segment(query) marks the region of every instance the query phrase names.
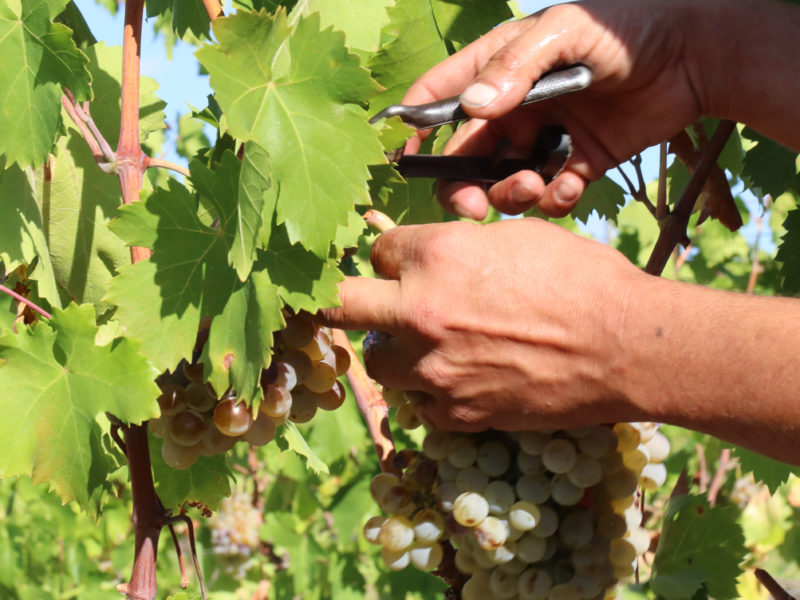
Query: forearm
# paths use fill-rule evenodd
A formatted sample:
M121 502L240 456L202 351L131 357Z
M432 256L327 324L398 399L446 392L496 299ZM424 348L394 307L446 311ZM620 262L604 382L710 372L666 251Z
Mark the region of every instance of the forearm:
M800 299L768 298L712 290L649 277L632 293L625 317L624 357L615 371L625 383L628 398L640 412L639 417L678 425L704 432L786 462L800 465L800 371L797 367L797 358L800 354Z
M687 38L689 71L705 115L714 117L731 119L748 125L763 134L795 150L800 150L800 112L797 99L800 95L800 52L796 37L800 27L800 5L779 0L748 0L738 1L722 0L718 2L693 4L687 14Z

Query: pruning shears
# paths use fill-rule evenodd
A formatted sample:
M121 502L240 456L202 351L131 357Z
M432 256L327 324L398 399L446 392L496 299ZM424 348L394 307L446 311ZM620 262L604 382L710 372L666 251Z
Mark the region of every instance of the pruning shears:
M524 158L499 158L495 156L470 156L412 155L402 156L397 162L397 170L405 177L427 177L471 181L495 182L521 170L528 169L539 173L546 182L552 180L564 166L571 152L571 139L562 126L547 126L542 129L528 157ZM469 118L461 106L458 96L414 106L397 104L386 107L371 118L369 122L374 123L382 119L397 116L405 123L418 129L427 129L446 124L462 121ZM550 99L587 88L592 80L591 70L583 65L575 65L568 68L547 73L535 83L519 105L523 105Z

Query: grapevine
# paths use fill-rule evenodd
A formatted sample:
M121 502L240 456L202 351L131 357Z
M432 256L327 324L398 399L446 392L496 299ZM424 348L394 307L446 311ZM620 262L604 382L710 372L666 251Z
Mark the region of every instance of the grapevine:
M0 343L0 438L0 597L5 598L204 598L460 598L747 598L798 596L799 470L677 427L622 423L540 432L442 433L419 419L416 394L380 388L362 364L362 335L320 326L314 314L337 305L337 286L345 274L369 276L373 229L445 220L430 180L403 180L391 161L413 132L395 118L371 125L369 117L399 100L418 76L502 22L522 15L515 3L441 0L268 1L166 0L57 0L0 0L0 49L6 60L0 80ZM703 120L659 145L658 181L651 183L640 156L618 170L624 187L603 176L562 226L594 235L590 212L611 224L609 242L647 272L710 286L764 294L795 295L800 288L797 154L734 122ZM166 58L175 44L194 46L191 72L206 72L212 92L205 104L194 108L161 101L157 82L140 73L149 42ZM120 13L118 31L103 42L89 15L95 9ZM445 125L428 137L422 151L440 153L453 128ZM178 158L169 157L164 141L177 136ZM758 226L754 241L734 229ZM158 545L165 527L174 543Z

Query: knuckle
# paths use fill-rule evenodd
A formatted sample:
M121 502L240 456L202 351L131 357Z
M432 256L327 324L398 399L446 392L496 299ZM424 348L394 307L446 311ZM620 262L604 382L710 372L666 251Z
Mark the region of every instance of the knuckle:
M520 56L519 50L513 46L505 45L492 55L487 63L487 67L498 70L502 72L514 74L520 70L524 63L523 57Z

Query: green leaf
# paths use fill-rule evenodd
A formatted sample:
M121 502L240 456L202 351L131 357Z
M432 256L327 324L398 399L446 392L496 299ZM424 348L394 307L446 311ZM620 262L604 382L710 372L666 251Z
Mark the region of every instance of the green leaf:
M17 334L7 333L0 337L0 386L5 391L1 403L4 417L0 422L0 438L15 441L4 445L0 453L0 476L31 475L35 483L48 481L64 501L76 500L93 515L99 508L100 497L112 467L108 455L102 450L101 429L96 420L108 411L123 421L136 423L158 416L156 371L139 352L139 345L131 340L119 339L105 346L95 346L97 330L94 308L90 305L79 306L71 304L64 310L56 309L50 322L39 322Z
M796 162L798 153L783 146L749 128L745 128L741 133L744 138L757 142L755 146L748 150L743 161L742 177L747 183L749 187L760 191L762 195L770 195L774 198L779 196L786 191L797 174L797 167Z
M573 210L571 214L573 218L586 224L591 213L595 212L597 216L616 222L620 209L625 203L625 193L622 187L606 176L591 183L587 188L582 196L580 201Z
M743 474L752 473L756 481L764 483L772 494L793 475L800 476L800 468L771 459L765 456L740 447L733 447L733 454L738 457Z
M281 447L291 450L305 459L307 467L317 474L328 474L329 470L328 465L321 460L314 452L309 445L294 423L288 421L281 427Z
M670 501L653 564L651 587L658 595L668 600L690 598L704 585L709 595L720 600L724 600L737 597L736 580L741 572L740 565L747 553L741 529L736 522L737 512L735 507L709 507L703 497L689 496L678 496Z
M29 277L37 282L39 295L50 303L51 307L60 307L61 303L49 252L42 215L38 203L33 173L29 170L27 174L17 166L13 166L0 173L0 217L0 254L6 273L24 264L31 264L38 258L35 269L28 273Z
M381 30L388 22L387 8L393 4L393 0L306 0L296 7L301 10L303 15L319 12L322 29L330 27L345 33L347 43L351 48L369 52L376 52L380 44Z
M439 32L430 0L397 0L395 6L389 9L390 24L384 30L384 36L390 39L367 63L375 80L386 89L370 103L370 112L375 113L389 105L399 103L410 85L422 74L448 56L447 48Z
M0 70L0 132L0 155L6 155L8 164L17 163L21 166L40 165L45 161L56 137L60 122L62 86L68 88L79 101L92 98L91 80L87 67L87 58L75 45L68 27L50 22L64 9L67 0L21 0L13 3L4 2L0 8L0 54L4 60L4 68Z
M298 244L292 245L284 228L280 227L274 231L268 248L263 260L264 267L270 275L270 279L278 288L278 292L285 303L295 311L305 310L313 313L319 309L338 305L338 283L344 278L333 261L323 260Z
M233 474L225 454L221 454L210 457L200 456L195 464L188 469L182 470L174 470L164 462L161 453L162 440L151 435L149 439L150 455L156 490L165 507L176 512L185 502L201 502L213 510L217 510L222 499L230 495Z
M326 257L339 225L345 225L355 203L369 204L366 164L385 162L375 129L369 125L362 110L355 104L362 104L379 89L358 62L358 58L346 51L343 33L319 29L319 15L301 18L293 28L287 23L285 12L279 11L274 18L265 13L243 13L214 21L214 33L220 43L219 47L207 46L197 52L198 59L210 73L210 83L222 108L226 125L235 138L257 141L271 157L273 185L279 190L277 201L277 224L285 223L291 242L300 242L321 257Z
M109 300L118 305L116 316L128 334L142 341L144 351L159 369L173 369L182 358L191 356L201 316L206 315L212 319L210 335L206 351L211 360L205 364L207 376L219 395L231 386L243 400L252 400L258 393L258 371L269 364L271 333L283 325L278 301L278 289L259 276L242 283L228 263L229 239L225 232L234 213L235 198L215 196L216 205L223 211L219 230L205 225L198 216L195 201L182 185L171 180L169 190L158 190L145 201L121 208L121 218L112 223L112 229L130 244L153 248L152 259L122 268L110 287ZM236 319L240 319L234 331L226 331ZM230 171L222 171L221 178L230 175Z
M173 31L182 39L188 31L191 31L193 35L199 38L208 37L210 20L202 2L187 2L183 0L148 0L145 4L147 18L163 15L170 20Z
M782 278L781 292L788 296L800 294L800 208L796 208L788 212L783 227L786 231L782 239L775 259L782 262L780 273Z
M512 13L506 1L498 0L431 0L431 4L439 31L446 40L453 42L456 50L475 40L502 22L512 17Z

